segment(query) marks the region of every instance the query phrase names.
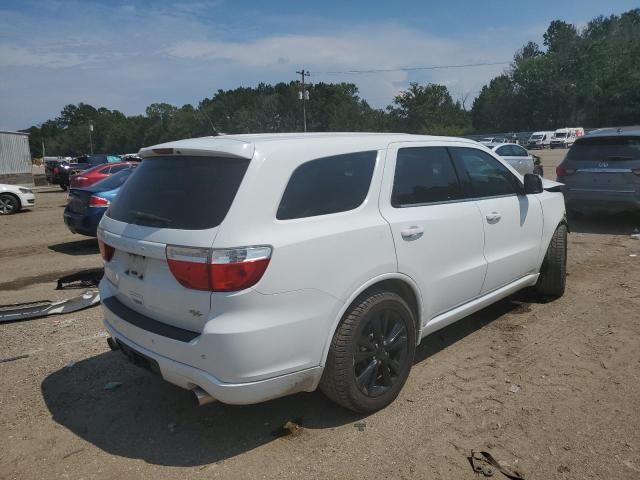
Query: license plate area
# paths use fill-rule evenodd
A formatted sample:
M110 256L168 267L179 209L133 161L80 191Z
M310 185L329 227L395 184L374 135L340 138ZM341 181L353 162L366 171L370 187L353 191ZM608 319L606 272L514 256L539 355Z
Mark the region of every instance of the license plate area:
M146 257L139 255L131 253L127 253L125 269L123 273L128 276L142 281L144 278L146 270Z

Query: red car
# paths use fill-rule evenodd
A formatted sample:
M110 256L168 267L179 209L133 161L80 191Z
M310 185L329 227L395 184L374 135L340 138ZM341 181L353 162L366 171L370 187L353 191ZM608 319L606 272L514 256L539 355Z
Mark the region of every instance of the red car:
M139 164L136 162L116 162L114 163L105 163L78 173L70 177L70 184L71 188L80 188L89 186L113 174L128 168L134 168Z

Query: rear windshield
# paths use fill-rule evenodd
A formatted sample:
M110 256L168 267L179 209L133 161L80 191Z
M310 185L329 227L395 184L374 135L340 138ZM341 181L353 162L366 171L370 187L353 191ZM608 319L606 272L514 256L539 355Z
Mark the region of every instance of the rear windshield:
M249 160L218 157L167 157L147 158L137 167L110 206L107 215L116 220L132 224L162 228L197 230L212 228L219 225L227 214L248 166Z
M130 168L118 172L106 178L95 183L92 188L94 189L97 188L104 189L104 191L111 190L118 188L126 181L129 176L134 170Z
M636 160L640 159L640 137L626 136L616 136L614 137L603 137L583 138L576 141L569 151L567 157L568 160L599 161L606 160Z

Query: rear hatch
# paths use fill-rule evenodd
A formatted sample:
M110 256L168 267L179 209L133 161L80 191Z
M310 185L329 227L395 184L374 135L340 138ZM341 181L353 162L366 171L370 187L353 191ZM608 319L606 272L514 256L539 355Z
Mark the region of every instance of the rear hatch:
M114 249L112 259L105 263L105 275L116 298L130 308L157 321L195 332L200 332L211 310L211 289L186 288L178 279L175 272L175 265L198 269L198 265L189 261L189 256L200 251L206 256L242 182L250 159L238 158L166 155L144 159L120 190L102 220L98 235L101 241ZM178 259L170 265L167 259L168 246ZM174 247L187 247L179 251Z
M619 135L607 137L585 137L577 140L568 152L564 167L570 174L565 177L565 183L570 187L592 190L627 192L635 192L640 183L640 137Z

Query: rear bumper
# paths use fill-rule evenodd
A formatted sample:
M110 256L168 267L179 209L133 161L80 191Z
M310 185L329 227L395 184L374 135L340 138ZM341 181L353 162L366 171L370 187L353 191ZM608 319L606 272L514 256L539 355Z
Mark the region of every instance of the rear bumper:
M323 367L316 367L276 377L258 381L242 383L226 383L221 381L208 372L176 361L145 348L132 341L119 332L105 319L104 324L109 334L135 351L155 361L163 379L173 384L189 390L197 386L203 389L215 399L228 404L249 404L258 403L302 391L313 391L317 386L323 371Z
M582 211L636 211L640 210L640 194L637 192L629 192L610 190L603 190L572 188L566 185L564 192L566 205L568 209Z
M156 321L133 310L115 298L111 282L105 278L100 285L105 327L114 338L157 362L162 378L187 390L199 386L220 402L235 404L251 404L303 391L312 391L316 389L323 371L322 360L325 347L334 319L342 304L331 296L314 290L303 290L279 294L264 295L254 291L237 292L221 299L212 298L215 316L211 317L197 333Z
M97 233L97 228L100 221L106 210L103 208L93 208L94 211L88 212L84 214L80 214L71 212L66 209L63 215L64 221L71 232L89 236L96 237Z

